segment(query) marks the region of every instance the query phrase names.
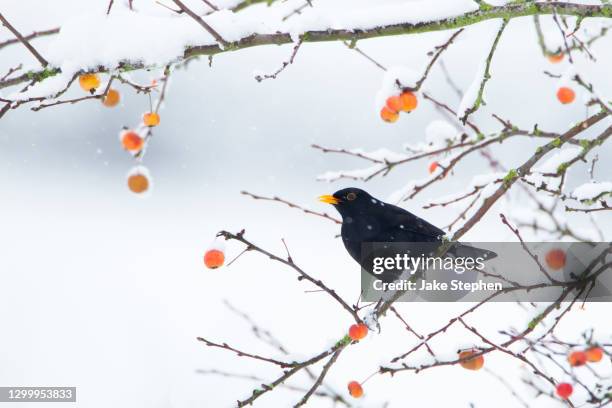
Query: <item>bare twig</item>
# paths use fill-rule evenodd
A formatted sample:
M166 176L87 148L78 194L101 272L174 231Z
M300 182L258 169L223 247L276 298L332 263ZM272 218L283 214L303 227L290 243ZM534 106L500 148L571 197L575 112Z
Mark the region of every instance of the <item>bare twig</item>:
M250 353L239 350L230 346L226 343L216 343L212 341L206 339L202 337L197 337L197 340L206 344L207 346L221 348L230 351L234 353L240 357L247 357L249 358L267 362L277 365L283 368L293 367L297 365L297 363L290 363L270 358L260 356L260 355Z
M223 45L225 48L230 44L224 40L222 36L207 23L198 15L186 6L182 1L178 0L172 0L178 7L193 19L199 24L210 34L214 37L216 41Z
M7 29L12 32L15 36L34 56L40 63L45 68L48 64L47 60L41 56L39 52L30 44L26 38L22 36L20 32L13 26L9 23L7 19L0 12L0 20Z
M535 153L526 161L516 169L510 172L506 179L494 193L485 199L482 205L470 219L453 235L452 240L457 240L473 227L491 207L516 181L520 176L528 173L533 167L545 154L558 147L588 128L599 122L608 116L608 112L600 112L577 124L560 137L537 149Z
M488 55L486 59L484 73L483 77L480 83L480 85L476 99L471 107L467 109L460 119L464 123L465 123L469 115L477 111L481 105L485 103L483 98L484 92L485 87L487 82L491 77L490 72L490 68L493 58L495 52L500 39L504 30L508 24L509 20L504 18L502 23L499 29L493 42Z
M293 64L298 51L303 42L303 38L300 38L294 47L290 57L288 61L284 61L279 69L277 69L273 74L256 75L255 78L258 82L260 82L266 79L276 79L276 77L290 65Z
M220 231L217 235L223 237L227 240L235 240L241 242L246 245L249 250L253 250L267 256L273 260L281 263L295 270L299 276L299 281L304 279L314 284L327 293L347 311L353 317L356 322L361 322L360 318L357 314L354 309L349 306L336 292L336 291L328 287L320 280L312 277L296 264L290 258L286 259L273 254L257 246L245 238L244 237L244 230L243 230L236 234L231 233L227 231Z
M37 31L22 37L29 42L30 40L59 33L59 27L46 30ZM0 49L9 45L15 44L21 41L18 39L8 39L0 43Z
M248 196L256 200L273 201L281 203L293 208L300 210L307 214L314 215L331 221L337 224L341 224L340 220L325 213L313 211L296 204L276 196L272 197L267 197L256 195L252 193L245 191L241 191L241 194Z

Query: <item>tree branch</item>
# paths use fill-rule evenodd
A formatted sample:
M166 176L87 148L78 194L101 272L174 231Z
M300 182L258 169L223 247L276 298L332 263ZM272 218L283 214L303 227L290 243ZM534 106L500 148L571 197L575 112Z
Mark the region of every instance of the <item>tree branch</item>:
M504 18L502 24L499 29L493 42L491 48L487 57L486 62L484 74L482 79L480 85L476 99L472 107L468 108L460 119L464 124L466 123L468 116L477 111L482 104L485 104L483 97L486 84L491 77L490 72L490 68L494 54L497 48L500 39L509 21L509 19Z
M257 246L248 240L244 238L244 230L243 230L236 234L231 233L227 231L221 231L216 235L224 237L227 240L235 240L241 242L247 246L247 250L253 250L261 253L273 260L281 263L294 269L299 275L299 281L304 279L314 284L327 293L333 298L359 323L361 320L356 311L352 308L332 289L326 286L321 280L313 278L297 265L294 262L290 257L285 259L271 253Z
M30 44L26 38L22 36L18 30L9 23L4 16L0 12L0 20L4 26L8 28L15 36L34 56L40 63L45 68L48 64L47 60L43 58L37 50Z
M172 0L179 8L193 19L199 24L221 44L226 47L230 44L224 40L222 36L207 23L198 15L190 9L183 3L179 0Z
M437 31L453 29L469 26L484 21L497 18L504 18L511 19L524 16L553 14L556 10L557 14L581 17L609 17L612 13L612 5L586 5L570 3L556 2L537 3L532 1L523 3L512 3L483 10L472 11L453 17L416 23L402 23L385 25L368 29L356 29L350 28L307 31L301 34L307 42L350 41L381 37ZM223 44L222 38L216 38L223 47L218 44L211 44L187 47L179 60L182 60L201 55L210 55L258 46L288 44L294 42L291 33L280 33L270 34L252 34L230 44ZM0 81L0 89L33 79L40 80L59 73L59 68L47 71L31 72L8 81ZM134 69L141 69L146 67L136 61L126 61L120 65ZM98 67L97 72L108 72L122 67Z
M22 37L28 41L33 39L51 35L59 33L60 28L59 27L51 29L38 31ZM18 39L10 39L0 43L0 49L5 47L9 45L18 43L21 41Z
M537 149L534 155L532 156L518 168L509 172L508 176L496 191L490 196L486 198L481 206L473 216L453 235L452 240L457 240L473 227L491 207L522 175L527 174L538 161L545 155L552 150L560 146L586 129L592 126L607 117L608 113L603 111L577 124L560 137Z

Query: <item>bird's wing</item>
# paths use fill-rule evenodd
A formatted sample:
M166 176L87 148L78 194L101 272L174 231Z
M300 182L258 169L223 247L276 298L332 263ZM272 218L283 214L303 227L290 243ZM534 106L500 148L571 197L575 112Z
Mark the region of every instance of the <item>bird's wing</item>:
M392 205L387 205L391 208L387 212L389 219L386 221L395 226L389 229L389 235L387 241L392 242L424 242L439 241L445 235L444 231L431 224L417 216L399 207ZM449 248L449 253L456 256L462 256L483 257L488 260L495 258L497 255L495 252L456 242Z
M397 206L389 204L385 204L384 209L381 214L389 228L389 233L395 238L388 241L423 242L427 242L440 240L445 234L444 231L415 215Z

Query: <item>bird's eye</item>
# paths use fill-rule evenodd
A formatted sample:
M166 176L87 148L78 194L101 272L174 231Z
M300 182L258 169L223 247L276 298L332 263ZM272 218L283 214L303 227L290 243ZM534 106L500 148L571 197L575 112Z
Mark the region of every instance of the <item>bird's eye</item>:
M352 192L347 194L346 198L348 201L352 201L356 199L357 196L356 193L355 193Z

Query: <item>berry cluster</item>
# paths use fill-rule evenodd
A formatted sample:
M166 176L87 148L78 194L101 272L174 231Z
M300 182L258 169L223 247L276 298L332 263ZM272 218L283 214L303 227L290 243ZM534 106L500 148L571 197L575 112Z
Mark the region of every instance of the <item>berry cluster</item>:
M410 112L416 109L418 102L415 94L409 91L405 91L398 95L390 96L386 101L385 106L380 110L380 115L383 120L390 123L396 122L399 117L399 112Z

